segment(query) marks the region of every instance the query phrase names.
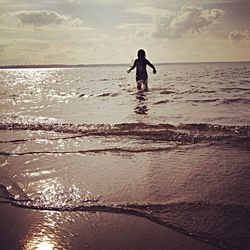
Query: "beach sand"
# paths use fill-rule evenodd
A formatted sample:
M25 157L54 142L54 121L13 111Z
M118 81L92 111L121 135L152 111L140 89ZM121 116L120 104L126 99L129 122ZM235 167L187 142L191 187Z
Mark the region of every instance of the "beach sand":
M8 204L0 204L1 221L0 228L0 243L1 249L7 250L16 249L41 249L45 250L54 249L144 249L199 250L214 250L218 248L196 240L145 219L134 216L106 213L94 212L61 212L39 211L14 207Z

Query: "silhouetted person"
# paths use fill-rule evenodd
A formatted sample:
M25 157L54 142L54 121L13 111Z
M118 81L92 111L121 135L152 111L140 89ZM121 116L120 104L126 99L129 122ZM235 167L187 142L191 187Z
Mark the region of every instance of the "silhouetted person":
M153 73L156 74L157 71L156 70L153 64L152 64L146 59L146 55L144 50L142 49L140 49L137 54L138 57L134 62L133 66L127 71L128 73L136 67L136 75L137 89L140 90L142 86L143 83L144 87L144 90L148 91L148 76L146 68L147 65L151 67L153 69Z

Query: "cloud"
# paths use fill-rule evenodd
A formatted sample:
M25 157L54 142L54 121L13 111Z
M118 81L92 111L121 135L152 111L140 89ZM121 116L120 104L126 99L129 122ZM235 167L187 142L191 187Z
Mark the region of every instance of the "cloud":
M148 39L152 38L151 33L152 35L153 26L152 24L148 24L134 23L133 24L129 23L124 23L117 26L117 27L121 32L121 36L120 34L119 39L127 41L131 41ZM117 40L117 36L115 39Z
M234 30L229 34L229 38L233 44L237 44L244 40L248 39L249 35L249 31L247 30L242 31L240 30Z
M170 38L174 39L177 38L181 38L185 34L189 32L199 32L205 28L217 22L215 21L224 14L224 11L219 9L203 10L202 8L194 7L183 7L180 12L175 15L167 15L158 17L155 21L155 30L153 34L154 38Z
M129 7L126 11L128 13L134 13L144 15L153 16L151 17L157 16L169 14L171 12L168 10L159 8L155 8L151 6L131 6L133 7Z
M67 0L67 2L79 4L83 1L80 0Z
M35 39L18 39L6 40L6 43L8 43L8 47L3 44L0 44L0 65L11 64L36 64L71 63L87 63L85 60L85 56L91 53L91 46L94 46L89 42L78 40L69 40L65 39L58 41L45 40ZM1 47L5 47L3 52L1 55Z
M34 10L30 11L22 10L24 11L13 12L9 13L9 16L13 18L20 24L25 25L29 25L37 27L52 25L59 25L64 24L66 23L74 26L78 26L82 24L81 20L78 18L72 18L68 16L58 14L58 13L54 11L42 10Z

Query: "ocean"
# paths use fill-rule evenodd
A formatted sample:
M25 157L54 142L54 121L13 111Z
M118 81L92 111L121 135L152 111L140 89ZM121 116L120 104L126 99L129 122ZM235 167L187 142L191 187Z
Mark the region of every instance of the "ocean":
M137 92L134 72L126 73L127 68L121 65L113 66L98 66L77 68L41 69L8 69L0 70L0 108L0 203L27 210L48 212L37 225L41 231L31 230L28 238L20 243L24 249L31 249L29 244L38 244L46 242L57 249L70 249L71 244L68 240L70 233L60 222L73 223L77 219L79 228L86 226L84 221L96 225L103 223L102 213L121 214L130 218L141 217L190 237L223 249L250 249L250 62L233 62L229 63L197 63L156 65L158 73L154 76L149 68L149 92ZM57 219L64 213L64 219ZM45 234L47 228L51 228L49 233Z

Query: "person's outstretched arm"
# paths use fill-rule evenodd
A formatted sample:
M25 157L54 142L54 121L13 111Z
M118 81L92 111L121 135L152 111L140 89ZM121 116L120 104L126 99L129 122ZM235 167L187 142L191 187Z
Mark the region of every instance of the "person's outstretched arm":
M133 66L131 66L131 67L128 71L127 69L127 73L131 73L129 72L132 71L136 66L136 61L135 59Z
M147 65L148 65L153 69L153 73L156 74L157 72L155 66L147 60Z

